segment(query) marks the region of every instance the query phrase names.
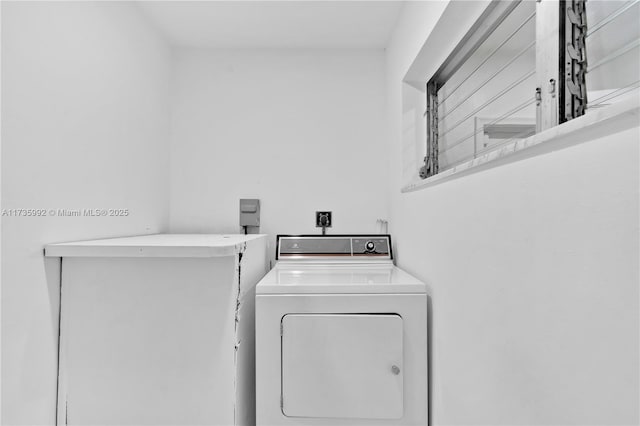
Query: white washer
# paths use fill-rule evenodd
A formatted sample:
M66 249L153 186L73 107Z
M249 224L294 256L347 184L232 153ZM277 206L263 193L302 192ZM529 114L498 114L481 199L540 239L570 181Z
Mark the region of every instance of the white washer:
M427 424L427 301L425 284L393 265L390 236L386 235L278 236L276 265L256 286L256 426L304 425L398 426Z

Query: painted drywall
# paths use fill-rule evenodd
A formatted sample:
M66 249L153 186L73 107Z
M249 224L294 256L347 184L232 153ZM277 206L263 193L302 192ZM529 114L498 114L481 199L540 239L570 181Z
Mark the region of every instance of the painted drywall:
M376 219L386 217L387 162L384 149L384 52L380 50L214 50L182 49L175 52L171 146L171 232L192 232L234 233L239 231L239 198L257 198L261 200L261 232L270 234L272 241L277 233L319 233L314 221L316 210L333 210L333 225L329 233L368 233L376 231Z
M170 51L158 34L145 23L135 5L119 2L2 2L2 208L6 211L13 209L45 209L42 217L2 216L2 423L9 425L34 425L53 424L55 419L58 319L59 271L55 260L44 261L43 248L45 243L163 231L168 224L168 159ZM89 217L85 216L52 217L51 209L128 209L126 216Z
M403 146L403 117L402 80L444 7L442 3L407 3L387 52L387 89L389 133L387 144L391 170L390 201L390 230L395 238L398 264L429 284L432 300L431 373L431 424L481 425L637 424L639 420L639 352L639 240L638 217L639 190L638 143L640 136L638 124L604 132L584 143L462 177L417 192L400 194L403 178L403 151L415 150L413 137L404 139L409 146Z

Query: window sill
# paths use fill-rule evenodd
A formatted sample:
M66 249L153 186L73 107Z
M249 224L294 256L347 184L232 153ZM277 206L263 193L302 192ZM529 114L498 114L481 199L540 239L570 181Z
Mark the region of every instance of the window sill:
M640 125L640 100L636 93L626 99L603 108L594 110L583 116L537 134L525 139L515 141L496 150L446 170L424 180L416 180L402 187L401 192L406 193L421 190L451 180L505 164L511 163L586 142L614 133Z

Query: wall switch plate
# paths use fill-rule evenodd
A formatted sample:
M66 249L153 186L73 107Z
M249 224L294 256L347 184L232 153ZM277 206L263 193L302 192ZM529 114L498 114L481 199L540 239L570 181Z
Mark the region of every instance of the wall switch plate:
M316 211L316 227L321 227L323 228L328 227L332 227L332 212L330 211Z

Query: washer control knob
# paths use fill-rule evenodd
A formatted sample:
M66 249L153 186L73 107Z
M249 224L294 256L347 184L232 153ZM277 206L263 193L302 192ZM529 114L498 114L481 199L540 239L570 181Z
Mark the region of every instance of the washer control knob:
M375 249L375 243L372 241L367 241L365 244L365 251L368 252L373 252Z

